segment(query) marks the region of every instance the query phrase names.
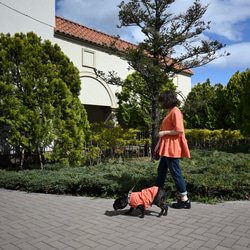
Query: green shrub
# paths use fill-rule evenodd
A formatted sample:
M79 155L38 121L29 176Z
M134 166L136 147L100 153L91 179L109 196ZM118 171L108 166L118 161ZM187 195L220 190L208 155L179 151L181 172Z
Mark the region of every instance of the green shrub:
M181 164L184 171L184 178L187 184L187 189L191 190L191 195L195 201L205 199L209 200L214 198L227 200L242 199L249 199L250 155L241 153L235 154L222 152L214 150L191 150L191 159L182 159Z
M115 197L119 194L126 193L135 185L134 192L154 185L157 173L158 162L150 163L145 158L141 158L140 161L132 161L121 164L111 161L105 165L100 163L94 166L76 167L66 167L61 164L45 165L43 170L34 170L14 171L0 170L0 187L3 188L33 192L56 194L65 194L106 197ZM180 164L187 187L190 199L194 201L209 202L213 201L228 200L249 199L250 161L250 154L237 153L237 154L227 153L215 150L191 150L191 159L181 158ZM173 181L169 173L168 173L164 188L166 189L167 199L173 199L178 195Z
M249 138L245 138L238 130L226 130L222 129L218 130L198 129L186 129L185 132L188 143L190 149L205 149L212 148L221 149L234 152L233 151L237 150L239 152L249 152L250 148L250 140Z
M115 126L111 120L107 122L95 123L91 123L91 132L89 142L84 145L86 145L84 153L90 166L101 162L105 162L109 159L124 157L127 155L126 152L129 152L129 154L138 155L140 154L144 155L146 150L143 146L144 151L141 154L139 145L143 145L149 147L150 143L150 140L145 138L139 139L138 137L139 131L135 129L124 129L119 125Z

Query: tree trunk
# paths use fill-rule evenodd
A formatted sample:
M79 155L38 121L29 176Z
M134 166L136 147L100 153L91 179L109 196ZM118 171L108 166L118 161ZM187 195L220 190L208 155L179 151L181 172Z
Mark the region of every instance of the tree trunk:
M24 148L22 149L21 158L21 162L20 166L21 170L23 170L24 160Z
M151 147L151 156L153 155L154 149L157 144L159 139L158 134L160 129L159 120L159 103L157 99L159 94L158 91L156 94L155 92L155 97L153 101L152 102L152 125L151 138L152 142Z
M43 162L42 161L41 150L39 146L37 150L38 150L39 159L41 168L42 170L43 168Z

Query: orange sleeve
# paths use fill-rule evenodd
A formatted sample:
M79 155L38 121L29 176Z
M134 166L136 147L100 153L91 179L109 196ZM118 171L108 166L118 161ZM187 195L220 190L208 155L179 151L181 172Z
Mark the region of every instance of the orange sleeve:
M179 109L175 109L177 110L172 110L174 111L172 115L173 117L172 116L172 121L174 126L173 130L180 132L184 132L183 118L182 114Z

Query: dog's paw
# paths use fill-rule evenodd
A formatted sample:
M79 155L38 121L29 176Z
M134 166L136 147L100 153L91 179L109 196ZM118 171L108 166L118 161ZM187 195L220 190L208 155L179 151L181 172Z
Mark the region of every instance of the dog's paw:
M166 207L165 210L166 211L162 214L165 216L167 216L168 211L168 207Z

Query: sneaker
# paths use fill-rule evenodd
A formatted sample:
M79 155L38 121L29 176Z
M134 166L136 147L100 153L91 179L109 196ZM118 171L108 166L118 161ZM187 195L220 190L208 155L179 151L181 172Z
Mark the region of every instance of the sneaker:
M173 202L171 207L177 209L185 208L186 209L190 209L191 207L191 202L189 200L185 201L178 200L178 202L174 203Z

